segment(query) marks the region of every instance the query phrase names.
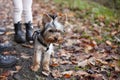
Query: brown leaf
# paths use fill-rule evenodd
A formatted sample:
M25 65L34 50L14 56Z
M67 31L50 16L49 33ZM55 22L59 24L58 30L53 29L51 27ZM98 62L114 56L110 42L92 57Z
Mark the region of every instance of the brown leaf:
M51 58L51 62L50 66L55 67L59 66L59 64L58 59L54 58Z
M77 65L78 63L78 61L71 60L73 61L71 61L73 65L74 64Z
M107 65L109 63L100 59L96 59L96 61L104 65Z
M107 40L106 43L107 45L112 46L112 43L111 42Z
M8 31L4 33L6 34L4 35L8 35L7 36L15 33L12 31Z
M74 71L67 71L60 73L62 74L64 78L69 78L73 75Z
M98 20L102 22L105 20L105 16L101 15L102 16L98 16Z
M59 53L58 54L60 57L65 56L65 57L69 55L66 54L66 50L59 50Z
M88 60L86 60L88 59L84 60L78 63L79 68L80 67L84 67L88 65Z
M119 56L120 55L112 55L113 59L118 60L120 59Z
M64 74L64 78L70 78L72 76L69 74Z
M49 66L54 67L56 67L60 65L57 63L53 63Z
M94 29L93 31L93 35L98 36L100 35L100 32L98 30Z
M87 72L80 70L76 72L75 75L75 76L79 75L77 76L84 76L82 75L88 76L89 74Z
M43 71L42 70L42 74L45 76L49 76L49 72Z
M52 72L52 76L55 78L57 78L62 77L62 76L58 70L53 70Z
M115 69L116 72L120 72L120 64L119 66L120 61L118 60L119 61L114 60L112 64Z
M17 71L21 70L22 67L20 66L15 66L16 70Z
M89 64L94 65L95 67L96 62L95 57L90 57L92 58L88 59Z
M7 80L7 77L4 76L0 76L0 80Z
M10 71L5 71L7 72L3 72L0 76L0 80L7 80L8 76L11 75Z
M90 44L92 47L97 47L97 42L93 40L92 40Z
M92 77L96 80L103 80L103 76L100 74L92 74L91 77Z
M0 75L3 76L8 77L10 75L10 71L5 71L7 72L4 72Z
M11 53L7 51L6 51L2 53L5 55L7 55Z
M118 32L116 31L112 31L111 34L113 36Z
M29 48L33 48L33 46L32 45L22 44L23 47Z
M28 59L32 56L30 56L24 53L21 53L21 58Z
M11 76L19 71L10 71Z
M64 65L67 64L71 64L71 62L69 61L60 61L60 64Z
M87 44L85 46L85 52L88 53L89 51L93 49L93 47L91 45Z

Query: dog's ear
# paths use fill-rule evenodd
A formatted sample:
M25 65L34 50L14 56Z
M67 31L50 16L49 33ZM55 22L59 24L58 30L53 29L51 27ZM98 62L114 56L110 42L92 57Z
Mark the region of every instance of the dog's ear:
M48 15L53 19L51 20L56 20L57 16L57 14L52 14L54 15L50 14Z
M47 14L43 14L42 23L43 27L44 26L48 23L52 21L52 18Z
M57 16L57 14L43 14L42 23L43 26L45 26L45 24L53 21L56 20Z
M57 18L58 22L59 22L63 25L65 25L67 21L67 14L58 13L58 17Z

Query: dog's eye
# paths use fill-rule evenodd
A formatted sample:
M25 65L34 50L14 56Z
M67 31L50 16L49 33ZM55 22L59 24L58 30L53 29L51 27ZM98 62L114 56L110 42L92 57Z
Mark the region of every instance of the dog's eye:
M49 30L49 32L55 32L53 30Z

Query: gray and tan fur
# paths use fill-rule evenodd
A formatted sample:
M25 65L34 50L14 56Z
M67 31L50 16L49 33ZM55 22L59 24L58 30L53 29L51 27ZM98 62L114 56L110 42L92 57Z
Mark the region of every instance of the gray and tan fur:
M34 51L33 64L31 68L33 71L38 71L38 70L40 67L41 62L40 64L42 58L42 54L44 55L43 62L42 61L43 71L49 72L49 68L50 58L51 54L54 54L54 48L52 43L61 43L63 40L62 34L61 34L64 30L63 31L63 26L62 24L58 22L57 17L57 15L51 15L45 14L43 15L42 24L43 26L41 30L37 31L35 31L34 35L33 33L34 45Z

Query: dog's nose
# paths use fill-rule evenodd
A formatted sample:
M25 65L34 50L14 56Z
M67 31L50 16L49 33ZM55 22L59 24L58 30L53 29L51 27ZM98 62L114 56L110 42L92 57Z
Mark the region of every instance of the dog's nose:
M58 40L57 37L53 37L55 38L53 39L57 41Z

